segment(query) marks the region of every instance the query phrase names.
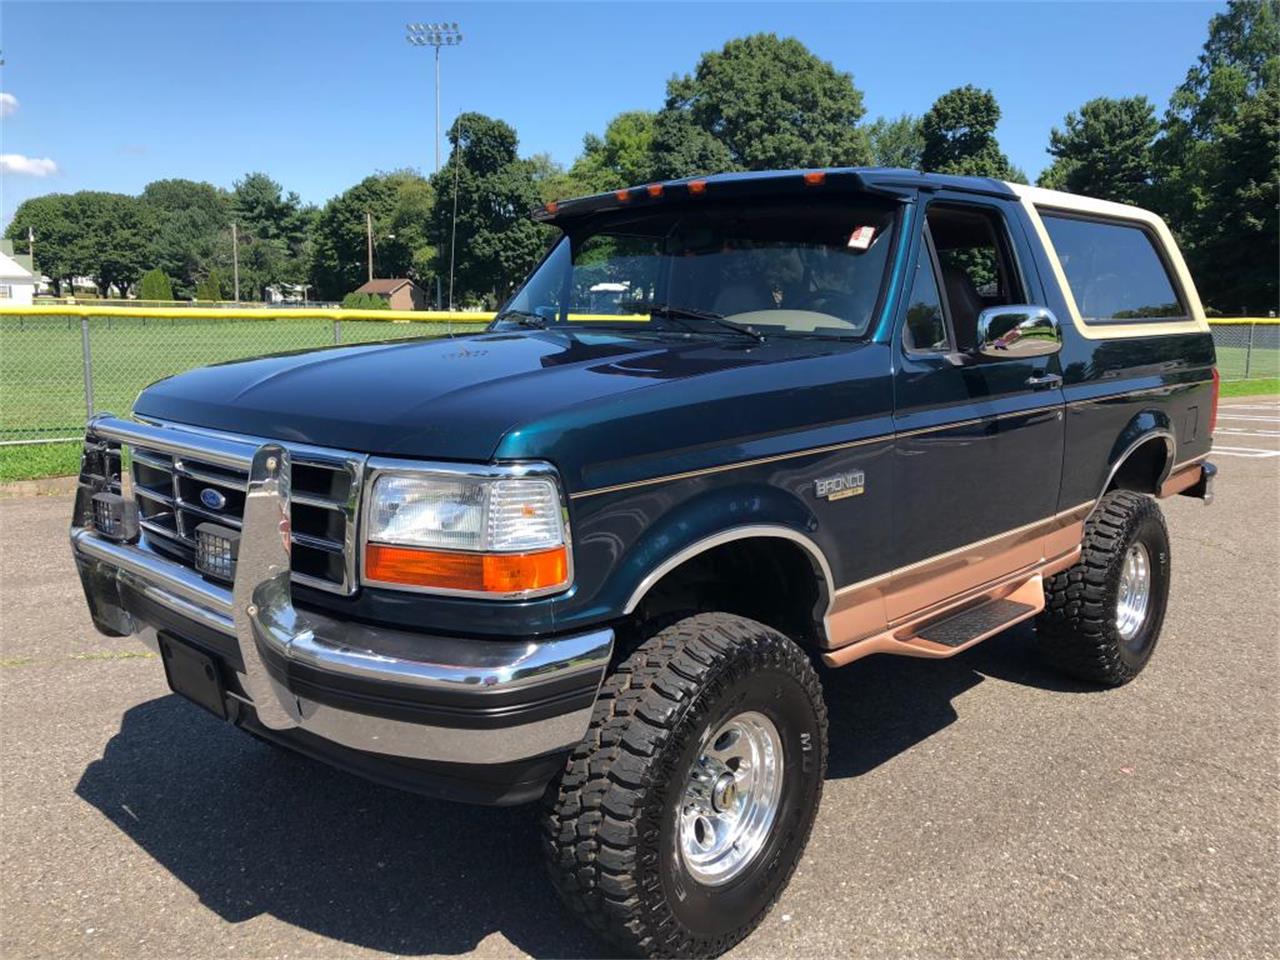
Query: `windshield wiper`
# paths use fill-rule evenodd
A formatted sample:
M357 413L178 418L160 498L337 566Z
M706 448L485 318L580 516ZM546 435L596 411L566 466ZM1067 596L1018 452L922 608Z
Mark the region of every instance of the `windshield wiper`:
M718 313L694 308L661 303L654 303L644 306L652 314L657 314L675 320L685 319L702 320L713 323L725 329L748 336L759 342L765 342L765 335L748 325L735 322Z
M514 309L509 309L503 311L495 316L492 322L496 324L500 322L511 322L523 327L535 329L547 329L548 324L544 317L532 312Z

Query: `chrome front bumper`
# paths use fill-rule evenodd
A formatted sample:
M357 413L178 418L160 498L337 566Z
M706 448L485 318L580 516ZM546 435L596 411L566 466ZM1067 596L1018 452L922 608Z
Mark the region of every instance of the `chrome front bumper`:
M572 747L587 730L593 698L612 653L613 630L607 629L547 640L467 640L396 633L400 655L388 655L367 642L378 630L296 610L292 602L290 578L290 455L287 447L269 442L254 446L223 438L216 442L218 456L249 473L235 583L228 589L152 549L146 542L122 543L103 536L90 527L89 500L105 486L82 475L70 537L95 624L106 633L138 635L154 643L157 629L129 598L140 597L201 629L232 638L242 663L234 668L240 686L260 725L272 731L301 730L350 749L400 758L476 765L510 763ZM87 447L135 442L181 450L198 443L207 458L211 439L175 429L100 417L90 424ZM384 693L389 701L419 703L429 714L433 697L448 705L441 711L471 718L460 722L431 723L352 706ZM331 684L361 689L359 697L314 699L292 691L290 676L305 672L313 691ZM512 709L512 702L536 704L536 710ZM512 717L510 725L493 718ZM556 703L570 705L558 713Z

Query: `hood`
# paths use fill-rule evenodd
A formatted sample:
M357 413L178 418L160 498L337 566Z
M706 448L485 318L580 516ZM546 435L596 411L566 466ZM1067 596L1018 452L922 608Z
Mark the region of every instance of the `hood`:
M773 351L737 338L671 338L593 330L497 333L330 348L205 367L163 380L145 389L133 409L140 416L261 437L375 454L430 459L489 460L505 434L569 407L606 400L653 385L766 362Z

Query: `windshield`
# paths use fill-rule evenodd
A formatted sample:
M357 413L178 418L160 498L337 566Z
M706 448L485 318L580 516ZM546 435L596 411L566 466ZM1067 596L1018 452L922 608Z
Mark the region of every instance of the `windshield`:
M663 205L594 222L564 236L497 317L498 324L515 323L532 326L621 324L705 333L859 338L866 334L881 293L896 217L893 207L870 199L834 200L828 197L805 202Z

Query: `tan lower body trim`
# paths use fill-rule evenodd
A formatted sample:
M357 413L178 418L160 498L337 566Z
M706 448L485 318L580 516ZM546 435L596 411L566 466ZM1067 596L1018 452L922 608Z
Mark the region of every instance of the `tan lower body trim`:
M855 643L823 654L824 664L833 667L842 666L871 655L881 653L921 658L940 659L953 656L1006 629L1039 613L1045 606L1043 585L1045 573L1024 571L961 600L927 617L914 618L896 628L885 630ZM1017 616L973 636L960 645L952 647L930 641L916 635L927 625L971 605L1006 598L1024 606L1026 610ZM1053 565L1060 569L1073 564L1081 552L1078 545L1069 557L1058 558Z
M1200 481L1203 473L1203 467L1198 461L1186 466L1175 470L1162 484L1158 493L1158 498L1166 498L1180 493L1190 488Z
M827 619L827 641L830 648L841 648L887 630L898 632L903 625L936 619L940 614L983 598L993 589L1033 574L1049 575L1074 563L1082 540L1084 520L1094 503L1089 502L1039 521L839 590Z

